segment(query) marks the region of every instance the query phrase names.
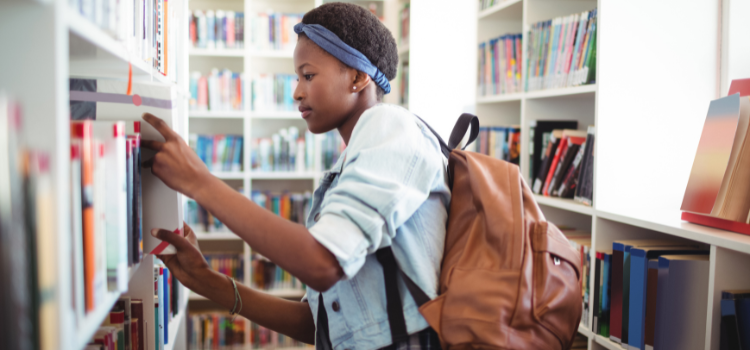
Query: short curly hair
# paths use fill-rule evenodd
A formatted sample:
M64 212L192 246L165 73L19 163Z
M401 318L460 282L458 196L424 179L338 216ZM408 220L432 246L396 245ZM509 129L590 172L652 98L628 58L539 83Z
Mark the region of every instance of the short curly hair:
M336 34L343 42L365 55L386 77L389 81L395 78L397 73L398 57L397 44L392 34L380 20L368 10L355 4L336 2L322 5L306 13L302 19L304 24L319 24ZM382 98L384 91L378 86L378 99Z

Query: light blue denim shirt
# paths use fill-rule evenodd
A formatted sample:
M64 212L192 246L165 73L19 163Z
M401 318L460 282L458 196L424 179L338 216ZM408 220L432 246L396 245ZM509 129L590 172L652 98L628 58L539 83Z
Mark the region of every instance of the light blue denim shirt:
M334 349L379 349L392 343L386 306L385 287L382 267L373 253L381 247L391 246L402 270L432 298L436 297L443 251L450 192L445 179L445 163L436 138L412 113L398 106L379 104L364 112L355 126L348 145L331 172L326 174L315 192L307 226L312 235L336 257L345 274L344 278L322 294L328 319L330 339ZM412 334L428 327L400 276L399 285L408 333ZM317 315L320 293L308 288L307 298L313 315Z

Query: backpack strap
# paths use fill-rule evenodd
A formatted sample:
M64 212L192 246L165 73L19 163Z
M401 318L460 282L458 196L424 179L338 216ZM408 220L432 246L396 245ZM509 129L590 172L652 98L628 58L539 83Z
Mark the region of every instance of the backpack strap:
M478 136L480 124L477 116L467 113L463 113L456 122L450 136L449 141L447 144L433 128L420 117L415 115L435 136L438 140L442 152L447 159L451 151L457 147L471 126L471 132L468 140L464 148L476 140Z
M397 277L400 270L392 249L390 246L376 250L376 256L383 268L386 293L386 304L393 345L408 339L408 335L403 308L397 282ZM401 275L418 308L432 299L407 275L402 271Z

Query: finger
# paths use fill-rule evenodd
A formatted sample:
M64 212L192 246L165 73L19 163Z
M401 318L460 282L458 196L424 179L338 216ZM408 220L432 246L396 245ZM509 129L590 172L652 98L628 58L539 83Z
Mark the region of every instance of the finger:
M194 247L178 232L178 233L162 229L151 229L151 235L174 246L178 252L184 250L190 249Z
M142 117L145 121L152 125L165 139L167 141L173 139L176 135L174 131L161 119L149 113L144 113Z
M142 140L141 142L141 146L155 151L159 151L163 148L164 144L165 143L153 140Z
M153 165L155 158L155 156L143 162L142 163L142 168L151 168Z

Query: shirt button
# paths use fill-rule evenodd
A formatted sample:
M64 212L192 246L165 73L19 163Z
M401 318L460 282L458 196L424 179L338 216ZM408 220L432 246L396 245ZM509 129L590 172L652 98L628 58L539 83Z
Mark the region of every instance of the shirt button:
M318 221L320 217L320 213L318 211L314 217L314 221L317 222L318 222Z
M340 306L338 302L336 301L335 300L332 304L332 308L334 312L336 312L340 311Z

